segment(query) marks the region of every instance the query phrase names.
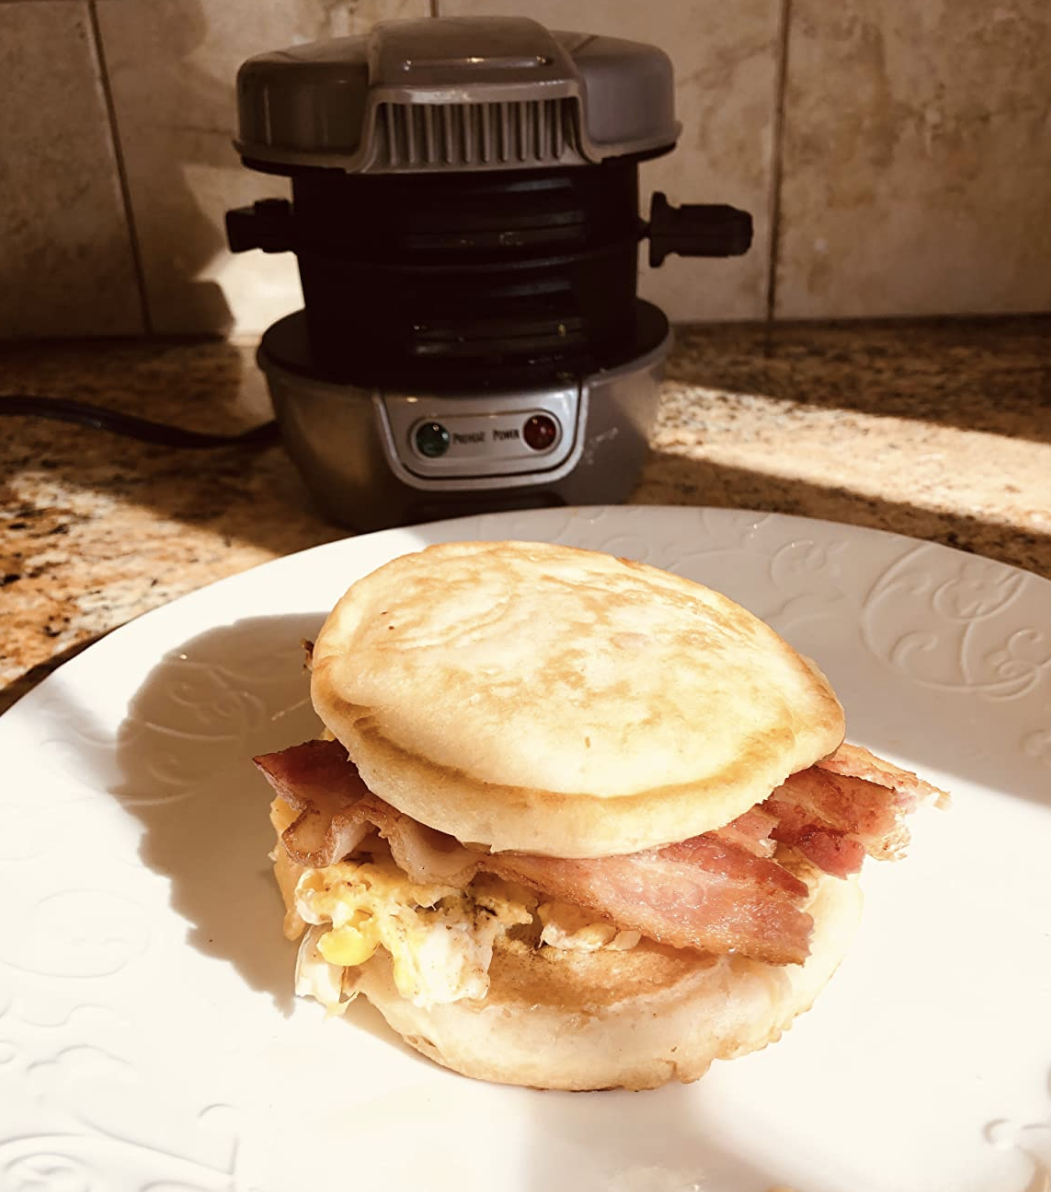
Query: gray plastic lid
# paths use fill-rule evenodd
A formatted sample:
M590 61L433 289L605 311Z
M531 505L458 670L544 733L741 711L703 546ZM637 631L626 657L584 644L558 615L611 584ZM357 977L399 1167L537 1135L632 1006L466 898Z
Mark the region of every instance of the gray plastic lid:
M533 20L514 17L438 18L378 24L368 35L307 44L253 57L242 65L237 80L240 135L236 145L245 161L279 167L335 167L358 173L504 169L595 163L611 157L671 150L681 130L674 116L673 70L669 58L657 47L608 37L549 31Z

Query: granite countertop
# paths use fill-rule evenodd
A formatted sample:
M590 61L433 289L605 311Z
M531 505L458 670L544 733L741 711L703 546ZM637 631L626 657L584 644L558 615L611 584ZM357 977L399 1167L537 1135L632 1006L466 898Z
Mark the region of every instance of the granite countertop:
M886 529L976 552L1051 577L1051 316L969 322L754 326L713 325L680 329L667 374L651 457L631 500L638 503L732 506L800 514ZM58 664L126 620L205 584L281 555L345 536L349 532L319 517L281 444L181 452L42 418L10 417L0 422L0 710ZM138 340L0 344L0 391L74 398L197 430L234 433L270 417L264 382L255 366L253 343Z

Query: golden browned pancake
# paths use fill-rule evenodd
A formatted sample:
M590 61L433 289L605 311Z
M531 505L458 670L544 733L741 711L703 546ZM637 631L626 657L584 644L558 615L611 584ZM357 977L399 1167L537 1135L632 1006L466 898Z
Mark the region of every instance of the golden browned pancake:
M409 1044L433 1060L464 1075L484 1080L553 1089L654 1088L673 1080L692 1081L701 1077L715 1059L729 1059L755 1051L778 1039L800 1013L808 1010L847 952L861 913L861 891L853 879L846 881L815 872L807 877L814 895L808 907L816 922L810 955L803 965L771 966L737 956L715 956L668 949L645 940L631 950L585 952L540 948L507 938L499 940L490 970L491 988L485 1000L452 1002L423 1009L401 997L394 985L389 956L381 950L363 968L357 987Z
M448 543L398 558L352 586L330 615L313 649L312 699L321 717L347 749L370 789L405 813L467 843L565 857L599 856L637 851L718 829L763 799L788 776L832 752L844 738L843 712L826 679L765 624L717 592L657 569L602 554L545 543Z

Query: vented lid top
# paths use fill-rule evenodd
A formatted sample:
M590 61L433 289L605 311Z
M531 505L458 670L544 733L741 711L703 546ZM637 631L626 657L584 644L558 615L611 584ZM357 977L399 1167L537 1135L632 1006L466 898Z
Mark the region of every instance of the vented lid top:
M240 135L237 147L245 161L278 170L307 166L335 167L357 173L530 168L599 162L605 158L671 150L680 130L675 118L671 61L656 47L619 39L549 30L525 17L430 18L379 24L367 35L302 45L248 59L237 77Z

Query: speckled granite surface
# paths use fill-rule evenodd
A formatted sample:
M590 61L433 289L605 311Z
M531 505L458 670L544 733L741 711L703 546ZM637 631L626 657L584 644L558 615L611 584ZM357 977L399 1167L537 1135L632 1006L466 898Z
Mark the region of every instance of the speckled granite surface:
M969 550L1051 577L1051 317L1000 321L782 326L769 333L759 328L696 328L682 334L670 367L653 456L634 499L643 502L751 507L824 518L899 532Z
M947 543L1051 576L1051 317L970 323L755 327L715 326L681 329L670 365L651 457L633 499L641 503L737 506L807 515L886 529ZM342 537L348 532L319 518L281 445L186 453L65 424L21 417L0 420L0 709L65 658L121 623L192 589L283 554ZM198 430L234 433L270 416L252 344L128 341L0 345L0 393L22 392L79 399Z

